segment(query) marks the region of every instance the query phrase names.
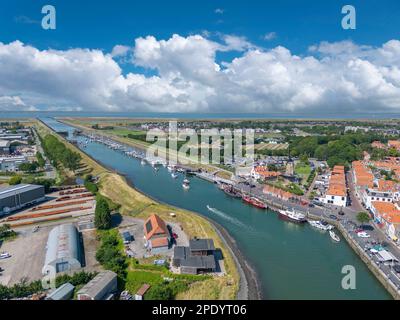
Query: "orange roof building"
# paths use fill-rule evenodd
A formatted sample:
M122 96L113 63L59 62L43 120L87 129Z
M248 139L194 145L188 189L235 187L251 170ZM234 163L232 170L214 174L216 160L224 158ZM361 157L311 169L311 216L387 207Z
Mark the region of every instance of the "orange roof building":
M264 166L256 166L252 171L252 176L256 179L268 179L275 178L281 175L281 173L280 172L272 171L269 170L268 167Z
M398 140L389 140L388 143L389 148L393 148L397 150L400 150L400 141Z
M147 248L153 251L159 249L169 248L170 234L166 224L157 214L153 214L144 222L144 237L146 241Z
M340 206L347 206L347 189L346 184L345 171L344 166L337 165L332 169L331 174L329 181L329 185L327 191L326 190L325 202L328 203Z
M383 149L387 149L387 146L381 142L379 141L373 141L371 144L372 147L374 148Z
M277 197L284 200L288 200L292 198L297 198L297 196L291 193L275 187L274 186L266 185L265 185L263 189L263 193L269 195Z
M372 204L372 210L376 218L379 220L383 219L386 223L400 224L400 211L396 205L390 202L373 201Z
M372 188L374 185L374 177L371 171L367 168L363 162L359 161L354 161L352 164L353 173L354 181L357 187L362 188L360 187L365 187Z

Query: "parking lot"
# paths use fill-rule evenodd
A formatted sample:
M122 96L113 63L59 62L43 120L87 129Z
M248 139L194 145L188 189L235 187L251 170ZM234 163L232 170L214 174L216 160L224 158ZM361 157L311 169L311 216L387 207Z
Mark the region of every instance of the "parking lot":
M120 233L127 231L129 231L131 235L133 235L134 239L128 246L133 253L135 258L146 258L152 256L151 252L147 251L144 245L145 244L144 235L144 230L143 228L144 220L126 216L124 216L119 226ZM166 224L170 226L173 233L177 234L176 245L182 246L186 246L189 244L189 240L187 236L181 229L177 223L166 221ZM167 257L171 257L173 254L173 247L169 248L169 249L157 254Z
M17 283L24 279L28 281L37 280L42 278L42 274L41 271L44 263L46 250L46 243L51 227L42 227L36 232L32 232L32 228L21 231L21 233L15 240L4 242L0 248L0 252L7 252L12 256L9 258L0 260L0 267L4 270L0 278L0 283L3 285L12 285Z

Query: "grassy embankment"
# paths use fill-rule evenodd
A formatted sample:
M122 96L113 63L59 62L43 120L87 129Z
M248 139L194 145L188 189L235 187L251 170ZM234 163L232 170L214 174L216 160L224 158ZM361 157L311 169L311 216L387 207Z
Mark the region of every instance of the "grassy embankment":
M62 121L66 123L74 126L83 130L91 132L96 134L105 136L124 144L141 149L147 149L152 143L147 142L137 139L127 137L128 134L135 135L143 134L143 131L133 131L126 129L116 127L110 130L101 130L101 131L93 129L90 122L85 122L81 120L71 119L62 119ZM208 172L213 173L217 171L216 175L221 178L230 179L233 173L220 166L216 166L204 164L199 164L197 160L189 157L185 157L185 160L189 162L187 165L196 170L201 169ZM159 149L159 156L166 157L167 151L165 150Z
M121 214L133 216L144 219L154 212L167 221L172 221L180 224L185 232L191 237L209 238L213 239L217 248L221 248L224 258L224 264L227 274L222 277L216 277L193 283L187 291L179 293L176 298L179 299L234 299L238 290L239 280L239 275L235 264L230 252L226 247L216 232L214 228L207 220L192 212L161 204L140 193L128 185L125 179L121 176L106 169L89 157L79 149L70 143L66 143L67 147L80 154L82 158L81 163L82 171L99 177L99 187L100 193L119 205ZM37 126L39 134L46 134L50 133L54 135L63 142L67 142L58 135L51 131L42 124L38 122ZM172 219L169 214L173 212L177 215ZM128 274L128 278L136 276Z

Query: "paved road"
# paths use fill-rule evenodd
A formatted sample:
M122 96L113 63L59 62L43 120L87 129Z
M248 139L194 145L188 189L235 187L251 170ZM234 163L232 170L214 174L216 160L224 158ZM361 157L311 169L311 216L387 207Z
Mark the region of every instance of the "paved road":
M37 149L42 155L46 163L46 167L47 166L51 169L45 171L46 178L51 179L55 179L56 177L56 171L54 167L51 164L50 160L47 158L45 153L42 147L41 142L37 133L35 129L33 129L35 140L35 144L36 142Z

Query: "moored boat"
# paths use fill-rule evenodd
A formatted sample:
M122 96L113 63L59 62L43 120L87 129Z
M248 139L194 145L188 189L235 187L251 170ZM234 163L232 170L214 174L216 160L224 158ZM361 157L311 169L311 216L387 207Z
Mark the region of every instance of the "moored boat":
M225 194L229 195L229 196L237 198L241 198L242 196L242 194L238 191L233 188L233 186L225 186L220 189L225 192Z
M254 197L243 195L245 196L242 196L243 201L248 203L258 208L262 209L266 209L267 207L262 201Z
M296 223L302 223L306 222L306 216L303 214L293 209L290 210L288 209L284 210L279 210L279 216L283 219Z
M190 187L191 186L187 183L183 183L182 186L185 190L188 190Z
M341 241L340 240L340 239L336 233L334 231L330 230L329 233L330 236L332 240L333 240L337 242Z
M328 231L333 229L333 226L325 222L317 220L308 220L308 222L311 226L324 231Z

